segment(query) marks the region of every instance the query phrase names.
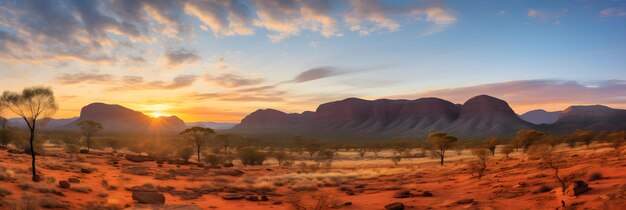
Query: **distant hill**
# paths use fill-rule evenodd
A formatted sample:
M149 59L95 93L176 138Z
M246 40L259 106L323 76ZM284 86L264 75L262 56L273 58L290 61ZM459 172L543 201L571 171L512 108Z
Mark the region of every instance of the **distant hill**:
M72 118L60 118L62 119L46 118L44 119L39 121L39 127L40 125L42 129L52 129L60 127L66 125L71 122L77 119L78 119L78 117L74 117ZM25 121L21 118L12 118L8 120L11 126L13 126L21 128L27 128L27 125Z
M188 122L185 124L189 127L193 127L197 126L200 127L204 127L213 129L217 130L230 129L239 123L228 123L210 122Z
M76 124L86 120L90 120L98 122L102 124L104 128L102 132L107 133L177 133L187 128L186 124L182 120L175 116L152 118L140 112L132 110L122 106L102 103L92 103L82 108L79 118L57 129L78 131L79 129Z
M533 129L556 133L570 132L576 129L609 130L626 129L626 110L619 110L601 106L579 106L571 107L559 114L553 125L535 125L539 121L529 122L524 120L513 111L506 101L485 95L480 95L470 99L463 104L457 104L438 98L422 98L414 100L397 100L381 99L372 101L355 98L351 98L322 104L313 112L295 113L289 114L273 109L263 109L255 111L244 118L232 131L249 135L260 134L275 137L300 135L321 138L339 139L346 138L361 138L365 139L388 138L425 138L428 133L435 131L443 131L462 138L482 138L490 136L507 137L514 137L519 130ZM536 115L531 113L525 117Z
M525 113L519 116L522 119L528 122L532 123L536 125L547 124L551 124L557 121L558 118L562 111L559 111L549 112L542 109L537 109L539 110L533 110Z

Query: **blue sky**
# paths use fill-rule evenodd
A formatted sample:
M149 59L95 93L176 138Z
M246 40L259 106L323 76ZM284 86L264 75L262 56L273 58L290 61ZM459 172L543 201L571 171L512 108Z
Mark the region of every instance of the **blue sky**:
M626 1L310 1L300 0L266 1L245 0L237 1L122 1L118 0L82 1L22 1L0 0L0 81L4 90L18 90L28 86L43 85L53 87L62 108L58 115L64 117L78 115L80 107L95 101L120 104L156 115L175 114L188 121L237 121L250 112L260 108L274 108L290 112L314 110L318 104L350 97L359 97L368 99L395 98L440 97L460 104L474 95L489 94L507 100L517 113L535 109L559 110L575 104L603 104L626 109Z

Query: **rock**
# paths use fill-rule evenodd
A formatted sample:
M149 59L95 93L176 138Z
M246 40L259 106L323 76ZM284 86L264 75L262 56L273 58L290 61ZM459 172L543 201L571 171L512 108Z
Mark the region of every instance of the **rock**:
M14 149L10 149L6 151L9 153L14 154L21 154L22 152L18 150Z
M282 201L275 201L273 202L272 203L272 204L277 205L283 204L282 203Z
M132 195L133 200L135 200L140 203L151 204L164 204L165 202L165 197L163 194L156 192L133 192Z
M236 176L240 176L244 174L244 172L239 170L233 169L226 169L217 171L216 170L216 174L221 175Z
M65 181L61 180L63 181L59 181L59 183L58 183L60 188L67 189L71 187L69 186L71 186L69 182Z
M364 184L358 184L360 185L356 185L355 188L365 188L366 185Z
M393 203L385 205L385 209L390 210L404 210L405 208L404 204L399 202L395 202L397 203Z
M88 174L92 173L94 171L92 169L82 168L81 169L81 173Z
M577 196L589 190L588 184L583 181L579 180L575 180L577 181L570 182L566 188L565 193L567 195L573 196Z
M149 184L143 184L145 185L137 186L133 186L129 188L126 188L126 190L134 192L157 192L157 190L153 185Z
M68 178L68 180L67 181L71 183L80 183L80 180L77 178Z
M224 162L223 167L231 168L229 167L234 167L234 164L232 163L225 163Z
M246 197L246 200L251 201L259 201L259 200L258 196L254 196L253 195Z
M456 200L455 204L469 204L474 203L474 200L472 199L462 199L457 201Z
M78 151L82 154L88 154L89 152L90 151L86 149L82 149Z
M135 175L147 175L151 174L151 173L148 167L137 166L135 167L124 168L122 171L122 173L130 174Z
M396 192L395 194L394 192L394 198L406 198L411 197L412 193L411 195L410 191L405 189L406 190L401 190Z
M190 200L198 198L202 196L201 194L193 192L185 191L172 191L171 193L174 195L179 196L181 199L186 200Z
M432 193L428 191L424 191L422 194L423 197L431 197L434 195Z
M225 194L221 196L224 200L239 200L244 198L244 196L240 194L236 193L227 193L229 194Z
M164 164L164 161L162 160L157 160L156 163L160 165Z
M261 195L261 201L269 201L269 198L267 196L263 195L262 197Z
M142 162L151 161L155 161L155 158L149 156L141 155L126 155L125 158L130 161L133 162Z

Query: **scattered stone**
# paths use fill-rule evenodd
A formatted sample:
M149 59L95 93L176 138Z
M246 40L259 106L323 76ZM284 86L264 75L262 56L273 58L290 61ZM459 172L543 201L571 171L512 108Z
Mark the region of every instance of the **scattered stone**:
M385 205L385 209L390 210L404 210L405 208L404 204L399 202L395 202L397 203L393 203Z
M122 171L122 173L130 174L135 175L139 175L144 176L142 175L147 175L151 174L148 167L145 167L138 166L134 167L124 168Z
M89 152L90 151L86 149L82 149L78 151L82 154L88 154Z
M365 188L366 185L364 184L358 184L360 185L356 185L355 188Z
M269 198L267 196L263 195L261 197L261 201L269 201Z
M187 191L171 191L172 194L180 197L181 199L186 200L190 200L198 198L202 196L201 194L193 192Z
M424 191L422 194L423 197L431 197L434 195L432 193L428 191Z
M6 151L9 153L14 154L22 154L22 152L18 150L14 149L10 149Z
M251 196L246 197L246 200L251 201L259 201L259 200L258 196L251 195Z
M135 200L139 203L152 204L164 204L165 202L165 197L163 194L156 192L133 192L132 195L133 200Z
M80 183L80 180L77 178L68 178L68 180L67 181L71 183Z
M406 198L411 197L412 194L411 194L410 190L404 189L406 190L401 190L396 192L395 194L394 192L394 198Z
M224 200L239 200L244 198L244 196L240 194L236 193L227 193L229 194L225 194L221 196Z
M94 171L92 169L82 168L81 169L81 173L88 174L92 173Z
M240 176L244 174L244 172L240 170L232 169L224 169L226 170L222 170L216 171L216 174L220 175L235 176Z
M149 156L141 155L126 155L125 158L130 161L133 162L142 162L151 161L155 161L155 158Z
M171 186L157 186L157 191L160 192L169 192L175 190L175 187Z
M234 167L234 164L232 163L224 163L223 166L224 167L228 168L233 167Z
M60 188L67 189L71 187L69 186L71 186L69 182L65 181L61 180L63 181L59 181L59 183L58 183Z
M283 204L282 203L282 201L275 201L273 202L272 203L272 204L277 205Z
M474 199L463 199L456 201L455 204L469 204L474 203Z
M577 196L589 190L588 184L583 181L579 180L577 180L570 183L569 184L566 188L565 193L567 195L573 196Z
M129 188L126 188L126 190L134 192L157 192L157 190L153 185L149 184L143 184L145 185L137 186L133 186Z

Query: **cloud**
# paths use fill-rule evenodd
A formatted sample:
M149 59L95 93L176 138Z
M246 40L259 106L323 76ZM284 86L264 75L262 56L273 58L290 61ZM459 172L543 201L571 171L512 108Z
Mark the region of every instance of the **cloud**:
M230 88L235 87L239 87L262 84L261 83L265 80L261 78L245 78L239 75L234 74L230 73L224 73L217 76L213 76L207 75L205 78L205 80L214 84L224 87L228 87Z
M430 29L430 34L435 33L456 22L456 16L450 11L440 6L425 6L417 4L400 6L387 4L383 1L369 0L349 0L351 7L345 16L345 21L349 26L351 31L355 31L362 35L367 35L373 32L381 30L396 31L400 28L400 24L394 18L394 16L403 16L410 15L414 17L418 20L424 20L434 24L434 29Z
M158 80L154 81L146 82L143 77L137 76L124 76L121 81L121 85L120 86L109 89L109 91L115 91L138 90L145 90L158 89L171 90L178 89L190 86L197 80L197 76L193 75L179 75L174 78L171 82L166 82Z
M560 21L561 17L562 17L568 13L568 9L562 9L557 11L555 10L549 10L541 8L531 8L527 10L527 16L533 18L535 18L541 21L551 21L555 24L560 24Z
M181 49L168 50L165 54L165 56L167 60L169 66L175 66L188 62L188 63L192 63L200 59L200 55L199 57L194 51L188 49L180 48Z
M194 0L187 3L184 8L186 13L196 17L206 25L200 25L202 26L210 28L216 36L250 35L254 34L255 32L252 26L252 13L250 8L242 1L235 0L231 1L206 1Z
M303 72L299 74L292 80L290 81L297 83L301 83L315 80L333 76L341 74L343 72L338 71L336 68L332 67L320 67L318 68L314 68Z
M500 98L508 102L515 108L522 110L526 110L549 107L559 109L563 109L571 105L599 104L610 105L623 108L626 108L626 80L613 80L599 81L588 84L582 84L576 81L560 80L521 80L519 81L514 81L479 85L455 88L430 90L415 94L392 96L392 98L405 98L438 97L455 102L460 103L476 95L485 94Z
M256 13L257 17L254 21L254 25L260 27L267 29L276 33L267 36L273 41L278 41L292 35L296 35L303 29L307 29L311 31L315 31L326 37L330 37L336 34L338 30L336 18L332 14L334 11L330 4L330 0L308 1L287 0L275 1L254 0L254 4L257 10Z
M615 16L622 17L626 16L626 11L622 8L605 8L607 9L602 9L599 13L600 16L603 17L610 17Z
M113 75L109 74L89 73L81 72L77 72L79 73L66 73L62 74L57 77L56 76L56 81L62 84L67 85L82 83L86 82L93 83L104 83L113 81L114 79Z

